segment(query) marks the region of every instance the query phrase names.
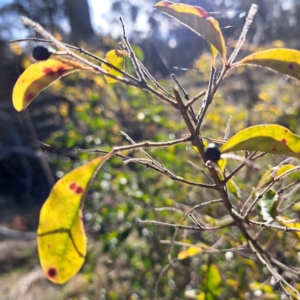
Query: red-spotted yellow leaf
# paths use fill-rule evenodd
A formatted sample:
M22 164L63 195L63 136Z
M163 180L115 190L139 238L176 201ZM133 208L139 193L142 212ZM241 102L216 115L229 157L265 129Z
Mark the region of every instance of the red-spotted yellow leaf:
M192 6L184 4L178 3L174 3L170 1L162 1L157 3L154 7L160 11L176 19L199 35L205 39L217 49L220 53L225 63L226 61L226 48L224 38L221 31L217 20L215 19L207 12L202 8L197 6ZM213 48L212 52L214 57L215 52Z
M49 59L47 60L38 62L31 65L24 71L18 79L14 87L12 96L14 108L18 111L24 110L39 93L46 88L53 82L58 79L72 72L77 71L81 68L71 63L54 59Z
M177 258L180 260L186 259L186 258L194 256L202 252L202 248L199 246L195 246L197 245L189 247L187 250L180 251L178 254Z
M259 125L250 127L243 130L239 132L231 138L220 148L220 152L224 153L242 150L255 151L259 151L274 154L278 154L296 157L296 158L300 158L300 136L294 134L289 130L282 126L274 124L270 124L266 125Z
M108 52L107 53L105 59L107 62L120 69L124 71L125 69L125 58L129 56L128 55L125 51L119 50L112 50ZM102 68L108 72L109 73L117 77L120 76L122 76L122 73L104 64L102 64ZM108 83L113 83L117 82L117 80L113 78L108 76L104 76Z
M240 61L234 64L233 67L247 64L259 66L269 68L273 70L284 74L300 80L300 51L292 49L280 48L272 49L257 52L252 54L246 57Z
M289 228L295 228L299 229L299 233L298 231L291 231L291 232L295 237L300 238L300 223L298 222L292 222L294 221L286 217L282 216L277 216L276 219L280 224Z
M55 184L48 198L41 209L38 230L38 248L41 266L49 279L53 282L61 284L67 281L77 273L81 267L85 259L86 251L86 239L83 224L81 208L88 189L94 177L104 162L113 155L109 152L106 156L99 157L84 165L68 173Z

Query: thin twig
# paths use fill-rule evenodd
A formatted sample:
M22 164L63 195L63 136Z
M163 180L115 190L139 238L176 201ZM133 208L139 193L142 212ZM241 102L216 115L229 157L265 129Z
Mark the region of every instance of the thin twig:
M136 73L142 85L146 85L146 80L138 62L135 53L132 48L128 40L128 37L126 36L126 32L124 23L122 17L119 18L119 19L121 23L123 31L123 38L130 56L130 57Z
M226 224L218 226L212 226L210 227L206 226L206 227L192 226L187 225L173 224L159 221L151 220L138 220L137 222L141 224L150 224L158 226L162 226L171 227L179 229L183 229L201 231L211 231L216 230L227 227L233 225L233 222Z
M177 176L172 173L164 166L160 164L158 165L153 163L151 160L147 161L140 159L135 161L135 162L143 165L148 168L150 168L161 173L161 174L166 175L172 179L172 180L184 183L188 185L194 186L211 189L216 189L216 186L202 183L199 183L187 180L181 177ZM95 149L78 149L79 154L80 153L84 152L95 153L103 153L105 154L110 152L108 151L101 150ZM125 148L115 150L118 152L119 151L132 150L132 145L128 145L130 146L123 146L128 148L127 149ZM122 158L128 160L132 158L116 153L114 155ZM135 150L138 147L134 147Z
M186 103L186 107L188 107L192 105L199 99L203 96L205 95L206 91L202 91L199 93Z
M151 80L155 87L161 90L169 97L175 99L175 97L159 84L156 79L152 76L145 66L137 59L137 61L145 75Z
M85 59L73 52L65 45L57 40L40 25L37 23L23 16L22 20L24 24L30 26L39 33L56 46L61 49L65 51L67 56L68 56L76 61L80 61L81 65L85 66L87 70L89 68L96 73L99 73L109 77L113 78L122 83L129 86L132 86L144 89L150 92L156 96L161 100L171 105L175 108L177 108L177 104L173 100L156 90L151 86L147 85L146 81L141 81L133 78L132 76L129 81L127 78L123 78L119 76L115 76L105 70L99 66ZM113 67L111 68L116 69L123 74L124 71L118 69L118 68ZM135 58L135 53L134 56Z
M177 260L178 259L174 259L162 269L155 283L154 292L154 300L157 300L158 298L158 286L160 281L162 277L168 270Z
M258 202L264 196L266 192L270 190L271 187L288 175L300 169L300 166L296 166L296 167L292 169L287 171L279 176L274 178L272 182L270 182L264 190L256 196L256 197L250 205L246 211L244 215L244 219L246 219L248 217L252 210Z
M270 224L268 223L258 222L250 219L246 220L252 224L262 227L273 229L280 230L288 232L300 232L300 228L292 227L283 226Z
M178 80L176 76L174 75L176 74L172 74L171 73L170 78L172 78L178 86L182 92L184 96L184 97L187 101L189 100L189 96L185 89L184 88Z
M219 254L229 252L240 252L244 250L245 250L245 246L240 246L232 248L224 249L215 249L211 247L199 245L190 244L182 242L174 241L174 245L184 247L191 247L195 248L199 247L199 249L202 249L202 253L217 254ZM160 240L160 243L163 244L170 244L173 242L170 240Z
M207 174L206 174L204 170L202 169L197 165L191 161L188 161L188 163L203 174L208 179L213 183L213 181L211 177Z
M228 60L228 65L231 65L235 59L242 46L244 42L250 26L252 24L253 20L254 17L258 9L258 7L256 4L252 4L248 13L243 29L241 33L237 44L233 52Z
M202 105L201 107L196 118L197 120L196 128L196 132L199 132L199 130L205 115L208 107L212 101L213 99L212 91L213 85L214 74L216 70L215 67L212 67L211 69L210 76L205 98L204 97Z

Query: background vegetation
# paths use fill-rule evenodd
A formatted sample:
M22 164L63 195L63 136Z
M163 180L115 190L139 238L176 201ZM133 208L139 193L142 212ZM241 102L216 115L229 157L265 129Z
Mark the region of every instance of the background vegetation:
M119 40L107 35L97 34L91 25L88 11L82 16L86 1L15 1L0 5L0 11L3 16L1 25L0 118L0 140L1 144L0 161L1 224L17 230L34 231L37 225L39 209L54 182L76 166L92 158L93 154L77 153L77 149L106 148L127 143L119 131L124 131L136 142L146 140L161 141L180 137L187 132L179 115L145 92L115 84L108 85L104 78L82 73L74 74L53 84L52 88L42 93L26 112L17 115L11 107L11 91L16 78L30 62L30 52L35 44L15 44L9 49L6 42L9 37L22 38L33 34L14 24L20 14L29 16L66 41L81 45L103 58L106 51L116 46ZM153 299L153 287L162 269L168 262L169 246L160 240L171 240L173 232L171 228L137 224L138 219L149 219L172 223L179 223L183 216L175 211L157 211L156 208L167 207L185 210L194 205L217 196L212 192L178 183L143 167L131 164L124 166L121 158L114 158L103 167L86 201L84 216L89 239L89 254L82 270L72 281L64 286L54 286L48 283L39 269L35 242L25 234L14 240L3 235L0 246L0 294L3 299ZM167 90L173 83L168 76L175 72L191 96L205 88L209 75L210 59L205 42L185 28L155 12L152 7L141 7L133 1L112 1L111 13L107 19L112 25L122 27L116 21L121 14L132 29L130 37L140 58L152 74L156 75ZM239 68L226 79L207 115L203 130L205 136L223 139L229 118L231 135L249 125L265 123L283 124L296 133L300 133L297 126L299 117L298 84L284 76L253 68L241 73ZM202 254L182 261L163 276L159 288L160 299L173 299L194 298L197 290L208 290L207 282L210 276L216 278L213 288L216 292L205 299L283 299L276 284L269 281L264 269L253 263L253 258L235 255L229 251L223 254ZM289 1L290 7L280 1L259 1L259 12L250 31L242 54L272 47L300 47L297 37L300 8L300 1ZM186 3L199 5L211 12L220 11L219 21L227 40L228 49L232 48L242 28L244 14L250 6L250 1L186 1ZM177 146L150 151L150 154L178 176L204 183L208 179L187 161L191 161L200 167L199 157L190 146ZM179 232L180 240L189 243L221 244L229 249L242 240L238 231L224 229L218 233ZM298 242L292 234L285 234L279 237L280 243L270 244L277 258L283 263L298 265ZM268 157L258 173L246 169L234 180L246 196L260 179L266 166L276 166L283 158ZM225 210L217 206L210 206L201 211L207 223L213 224L224 215ZM139 15L147 14L150 31L134 29ZM232 201L240 202L241 195L232 195ZM232 170L239 163L232 161L227 168ZM295 205L293 218L298 217L299 206ZM288 178L285 185L300 176L295 173L293 178ZM64 24L69 24L70 32L64 31ZM232 10L235 14L232 19L227 14ZM185 249L177 245L174 252ZM296 194L289 200L297 201ZM142 156L137 152L129 155ZM173 66L189 69L180 70Z

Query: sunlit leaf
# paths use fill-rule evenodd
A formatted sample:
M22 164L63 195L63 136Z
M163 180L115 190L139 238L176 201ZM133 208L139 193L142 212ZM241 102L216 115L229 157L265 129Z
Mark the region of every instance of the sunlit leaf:
M282 216L277 216L276 220L282 225L287 227L290 228L296 228L300 230L300 223L298 222L292 222L292 220L286 217ZM292 231L291 232L295 237L300 238L300 232Z
M119 50L112 50L108 52L107 53L105 59L107 62L120 69L124 71L125 69L125 58L129 56L128 55L125 51ZM122 75L123 74L118 71L113 69L104 64L102 64L102 68L108 72L109 73L117 77ZM104 76L108 83L113 83L117 82L117 80L108 76Z
M253 65L262 66L295 78L300 80L300 51L292 49L280 48L271 49L254 53L246 57L233 65L234 67L246 64Z
M266 171L262 177L257 185L258 188L262 188L264 187L275 179L275 178L280 176L286 172L291 170L296 167L295 166L291 164L288 164L286 165L274 167Z
M47 276L52 282L61 284L67 281L77 273L81 267L85 259L86 251L86 238L84 230L81 209L85 196L93 178L102 165L111 155L109 152L106 156L99 157L84 165L68 173L55 184L48 198L41 209L38 231L38 246L40 261L42 267Z
M176 19L199 35L205 39L217 49L220 53L225 63L226 61L226 48L224 38L220 29L218 21L202 8L197 6L192 6L184 4L178 3L174 3L170 1L162 1L157 3L154 7L160 11ZM214 50L212 50L214 57Z
M217 298L217 297L220 293L220 285L222 281L222 280L219 269L218 268L215 264L209 264L208 267L205 280L205 289L206 295L205 299L208 300L213 300Z
M260 151L273 154L278 154L296 157L296 158L300 158L300 136L295 135L291 131L284 127L279 125L273 124L266 125L259 125L250 127L243 130L239 132L227 141L220 149L221 153L225 153L229 152L242 150L255 151Z
M186 250L180 251L178 254L177 258L180 260L186 259L186 258L194 256L202 252L202 248L199 246L192 246L190 247Z
M31 65L24 71L18 79L14 87L12 96L14 108L18 111L24 110L39 93L46 88L52 83L63 76L79 70L80 68L75 65L71 63L66 62L54 59L50 59L38 62Z
M205 293L200 290L192 289L194 290L188 290L184 292L184 296L188 299L203 300L205 300Z
M212 60L212 65L214 68L215 64L215 61L218 51L211 43L210 45Z
M277 208L279 195L273 190L269 190L264 194L262 198L259 202L258 204L258 208L260 212L264 221L269 222L275 219L276 215L276 210Z

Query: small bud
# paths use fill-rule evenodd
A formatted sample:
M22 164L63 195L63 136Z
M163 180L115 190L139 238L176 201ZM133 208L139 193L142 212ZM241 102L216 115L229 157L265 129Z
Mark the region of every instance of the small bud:
M50 56L51 54L47 48L43 46L37 46L33 48L32 55L35 60L40 61L47 60Z
M221 154L218 148L214 143L210 143L207 148L205 152L205 156L206 160L209 160L213 162L217 162L220 159L221 155Z

